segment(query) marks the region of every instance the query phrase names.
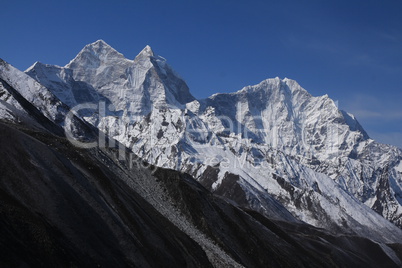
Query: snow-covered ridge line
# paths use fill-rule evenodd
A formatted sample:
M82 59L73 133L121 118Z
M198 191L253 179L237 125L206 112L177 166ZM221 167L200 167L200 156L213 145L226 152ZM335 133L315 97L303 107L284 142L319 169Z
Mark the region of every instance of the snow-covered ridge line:
M148 45L132 62L101 40L87 46L65 67L39 65L30 69L27 73L51 90L64 102L72 106L79 103L103 101L112 105L106 116L84 115L86 120L127 146L144 159L158 166L176 169L189 173L199 180L205 187L242 205L262 212L269 216L276 217L270 208L273 197L300 219L314 225L336 231L340 230L382 240L394 241L401 237L401 231L390 223L382 219L379 215L402 227L402 174L399 170L402 154L400 149L372 142L354 116L339 110L335 102L326 95L318 97L312 96L294 80L277 78L265 80L254 86L248 86L234 93L215 94L205 100L195 100L184 81L166 64L166 60L155 54Z

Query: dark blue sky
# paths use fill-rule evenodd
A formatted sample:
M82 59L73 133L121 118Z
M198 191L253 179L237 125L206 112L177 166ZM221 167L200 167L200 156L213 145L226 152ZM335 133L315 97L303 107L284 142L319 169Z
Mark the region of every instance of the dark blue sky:
M382 142L402 146L402 0L362 1L289 1L285 0L271 1L256 0L216 1L159 1L145 0L131 1L127 0L105 1L24 1L16 0L2 2L0 57L23 71L36 61L64 66L87 44L102 39L129 58L133 58L148 43L156 53L164 57L188 83L193 94L198 98L203 98L217 92L232 92L272 77L287 77L296 80L313 95L327 94L332 98L339 101L340 108L355 114L370 136Z

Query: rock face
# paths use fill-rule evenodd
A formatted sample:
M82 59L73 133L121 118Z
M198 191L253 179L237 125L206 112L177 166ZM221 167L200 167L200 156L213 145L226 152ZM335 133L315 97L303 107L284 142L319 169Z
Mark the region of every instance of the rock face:
M105 259L106 241L114 241L112 254L120 266L154 266L174 258L173 266L242 265L249 267L265 265L280 266L321 266L330 262L339 265L375 265L379 259L394 265L400 265L398 254L402 222L402 152L398 148L377 143L371 139L353 116L339 109L328 96L314 97L291 79L268 79L255 86L249 86L231 94L216 94L204 100L195 100L185 83L161 57L156 55L148 45L131 61L102 41L87 45L66 67L36 63L24 73L5 62L0 61L0 118L12 125L3 126L8 139L15 138L14 144L28 144L33 150L20 145L20 160L27 163L26 168L14 166L23 173L6 173L1 190L10 205L3 208L6 218L5 225L16 220L18 226L4 234L7 239L23 249L20 255L10 255L10 263L29 251L29 244L19 243L14 234L25 228L19 219L26 217L51 242L42 244L33 231L26 233L39 253L44 246L63 250L47 260L50 264L63 265L68 259L75 265L93 263L111 264ZM2 159L4 169L19 164L16 154L13 158ZM91 258L82 260L73 244L82 245ZM132 169L132 156L140 167L143 160L156 166ZM37 203L37 192L43 192L52 201ZM79 222L81 217L89 220L82 226L66 219L70 214ZM18 191L17 185L32 185L40 187ZM65 132L73 144L93 149L76 148L63 138ZM71 212L81 207L88 208L89 213ZM83 233L93 235L84 242L79 235ZM16 218L7 208L19 208ZM28 253L26 263L38 261ZM170 232L162 234L156 230L161 226ZM97 229L92 229L98 219L103 224ZM138 226L145 225L146 231L138 233ZM29 170L35 170L35 176L29 177ZM30 197L31 203L24 198L25 191ZM20 183L13 184L11 179L16 177ZM53 228L47 233L47 223ZM194 248L194 254L187 251Z

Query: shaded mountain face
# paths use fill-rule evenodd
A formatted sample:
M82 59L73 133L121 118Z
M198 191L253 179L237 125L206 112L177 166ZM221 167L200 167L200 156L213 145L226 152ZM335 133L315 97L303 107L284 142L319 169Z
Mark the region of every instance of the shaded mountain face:
M175 266L285 266L355 265L376 266L380 260L389 265L401 265L398 257L402 232L397 226L401 220L401 151L395 147L379 144L371 140L353 116L338 109L334 102L326 96L314 97L290 79L269 79L231 94L216 94L205 100L194 100L184 82L161 57L156 55L148 45L132 62L102 41L87 45L65 68L37 63L23 73L1 60L0 69L0 117L9 123L3 132L12 133L5 137L20 150L19 159L25 163L27 168L18 166L17 156L4 159L3 168L11 167L4 177L4 200L8 200L22 211L17 218L7 215L4 225L17 221L17 227L7 232L7 239L28 254L28 244L20 243L22 238L14 234L25 228L18 217L30 219L34 230L39 230L52 242L47 247L63 250L53 258L47 257L46 263L64 264L66 260L78 265L100 263L107 265L115 262L120 266L154 266L173 258ZM17 185L37 185L24 191L34 202L27 202L11 180L13 172L24 181ZM28 231L27 235L37 251L42 253L44 245L35 237L36 231ZM36 203L36 192L45 192L51 202ZM86 261L77 253L76 244L81 245L91 258ZM77 222L88 218L88 225L81 226L64 218L72 213ZM113 249L109 256L104 253L109 239ZM7 259L10 264L22 258L22 253ZM27 257L24 262L36 264L37 259ZM156 230L162 226L168 231L161 234ZM83 233L87 234L87 243L80 240ZM46 234L44 225L54 228ZM96 229L94 222L99 220L102 224ZM79 207L92 212L84 214Z
M1 220L1 266L18 266L22 265L37 266L83 266L94 267L98 265L122 267L127 266L160 266L168 263L173 267L186 266L209 267L210 263L199 245L198 245L161 215L119 178L118 165L108 168L102 161L111 161L107 155L100 151L89 151L77 150L65 139L46 133L10 125L1 124L1 149L8 157L3 159L0 165L2 170L0 192L2 202L0 206Z
M300 222L285 222L269 219L254 211L246 211L212 194L189 176L172 170L146 168L138 164L119 160L118 151L112 148L98 149L77 149L66 139L47 132L22 125L0 123L0 146L7 157L0 160L1 175L0 186L0 235L0 265L8 267L30 266L53 267L77 266L94 267L244 267L290 267L355 266L376 267L382 265L397 267L402 264L396 253L402 246L397 244L378 244L368 239L350 236L335 236Z

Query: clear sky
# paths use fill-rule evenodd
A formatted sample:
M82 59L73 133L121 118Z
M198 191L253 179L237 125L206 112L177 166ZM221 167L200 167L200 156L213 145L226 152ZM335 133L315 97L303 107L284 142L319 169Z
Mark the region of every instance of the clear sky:
M64 1L37 1L3 0L1 6L1 20L0 57L23 71L36 61L64 66L87 44L102 39L129 58L133 59L146 44L150 45L156 53L166 58L170 64L187 82L193 95L198 98L203 98L217 92L234 92L247 85L256 84L265 79L275 77L295 79L314 96L327 94L339 103L340 108L355 114L370 136L381 142L402 146L402 0L354 1L335 0L297 1L284 0L272 1L263 0L201 1L190 0L176 1L131 0L97 1L74 0Z

